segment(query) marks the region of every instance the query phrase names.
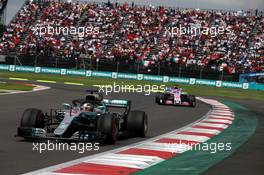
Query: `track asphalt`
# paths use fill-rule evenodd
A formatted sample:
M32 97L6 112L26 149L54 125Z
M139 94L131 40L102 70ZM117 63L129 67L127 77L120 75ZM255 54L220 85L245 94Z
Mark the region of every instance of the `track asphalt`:
M99 151L87 151L83 154L73 151L48 151L41 153L34 151L32 142L24 141L20 138L15 138L16 129L19 124L21 115L26 108L32 107L41 109L48 112L50 108L60 108L63 102L69 102L74 99L81 98L85 95L85 91L86 87L82 86L78 86L54 84L47 84L53 88L48 90L30 93L5 95L0 97L0 120L1 124L0 131L0 137L2 141L0 143L0 169L5 175L14 174L19 174L43 168L86 156L117 148L165 133L184 126L198 119L208 112L209 106L201 102L199 102L196 108L165 106L160 106L154 103L154 95L147 96L140 94L131 94L127 93L111 94L108 96L111 98L120 98L132 100L132 109L137 109L146 111L149 117L149 131L146 138L132 138L118 141L116 145L105 145L100 147Z
M24 141L19 138L14 137L23 110L29 107L35 107L47 111L51 108L60 107L63 102L69 102L73 99L82 97L85 93L85 87L67 85L52 84L48 84L53 89L39 92L20 94L16 94L0 96L0 121L1 125L0 132L0 137L2 141L0 141L0 170L5 174L19 174L61 163L67 161L109 150L127 145L133 143L144 140L146 138L133 138L119 141L116 145L101 146L99 151L92 151L81 154L72 151L64 152L55 151L40 153L32 151L33 147L32 143ZM263 102L250 101L246 100L234 100L230 99L234 102L249 108L258 118L258 125L255 134L242 146L226 159L212 167L203 174L238 174L242 175L253 174L259 175L264 173L263 163L264 161L264 151L263 147L264 143L264 107ZM145 110L149 116L149 124L150 128L147 138L153 137L184 126L196 120L205 114L209 110L209 106L200 102L195 109L190 108L163 106L156 105L153 101L154 96L145 96L142 94L112 94L111 97L118 98L127 98L133 101L132 109L138 109Z

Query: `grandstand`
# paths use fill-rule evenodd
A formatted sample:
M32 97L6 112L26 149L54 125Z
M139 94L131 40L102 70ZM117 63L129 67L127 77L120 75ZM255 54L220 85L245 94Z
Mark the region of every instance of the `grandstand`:
M127 4L110 3L68 2L41 0L31 0L25 2L14 18L7 27L0 41L0 55L7 55L7 63L40 66L60 67L82 69L94 69L99 70L144 73L215 79L223 78L229 80L237 80L239 73L258 72L264 71L264 18L261 13L253 13L249 11L223 11L191 9L131 5ZM174 32L170 29L191 28L195 26L202 28L214 26L229 28L231 31L212 36L208 31L194 35L189 33L182 35ZM96 29L97 33L91 30L83 36L60 32L46 33L42 35L34 30L39 26L50 27L56 29L60 27L67 28L83 28Z
M6 8L8 1L9 0L0 0L0 37L2 37L3 33L5 30L6 13ZM6 59L4 58L7 56L3 55L0 55L0 63L5 62Z

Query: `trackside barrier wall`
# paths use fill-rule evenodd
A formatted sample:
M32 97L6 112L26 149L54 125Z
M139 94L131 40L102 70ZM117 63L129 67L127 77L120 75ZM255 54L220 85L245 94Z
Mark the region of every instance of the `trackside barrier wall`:
M239 80L240 82L244 82L246 76L247 77L253 77L264 76L264 72L260 72L256 73L250 73L240 74L239 76Z
M234 82L215 80L200 79L192 78L171 77L167 76L161 76L141 74L120 73L114 72L95 71L89 70L78 70L70 69L56 68L42 67L24 66L0 64L0 70L8 71L13 72L19 72L40 73L51 74L66 75L64 76L71 75L77 76L96 77L100 77L116 79L125 79L150 81L161 82L169 82L182 84L199 85L204 85L216 87L236 88L243 89L260 90L264 90L264 84L248 83Z

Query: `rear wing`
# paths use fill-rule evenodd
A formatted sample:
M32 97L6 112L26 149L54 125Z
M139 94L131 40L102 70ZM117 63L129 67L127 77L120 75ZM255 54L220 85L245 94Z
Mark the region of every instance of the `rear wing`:
M111 107L122 108L126 108L130 109L131 103L131 101L130 100L126 100L112 99L103 99L102 102L106 105L104 106Z

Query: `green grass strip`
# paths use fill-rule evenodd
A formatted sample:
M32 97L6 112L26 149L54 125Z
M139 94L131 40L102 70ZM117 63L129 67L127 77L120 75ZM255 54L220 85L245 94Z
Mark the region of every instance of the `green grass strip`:
M182 175L189 174L200 174L205 171L212 166L223 160L231 154L238 148L246 142L254 133L256 129L257 123L257 119L255 115L247 109L237 104L227 101L223 102L230 107L234 111L236 116L234 121L232 125L230 126L220 134L214 137L202 145L207 145L211 146L210 152L205 149L201 150L191 150L186 152L182 154L178 154L174 157L166 161L160 163L144 170L134 173L136 175L148 175L152 174L163 175L173 175L178 174ZM228 150L222 151L219 150L215 152L213 146L218 143L231 143L231 150L227 151Z
M14 90L18 91L16 90L23 91L31 91L34 87L35 86L30 86L22 84L10 83L0 83L0 91L3 93L8 92L5 90Z

